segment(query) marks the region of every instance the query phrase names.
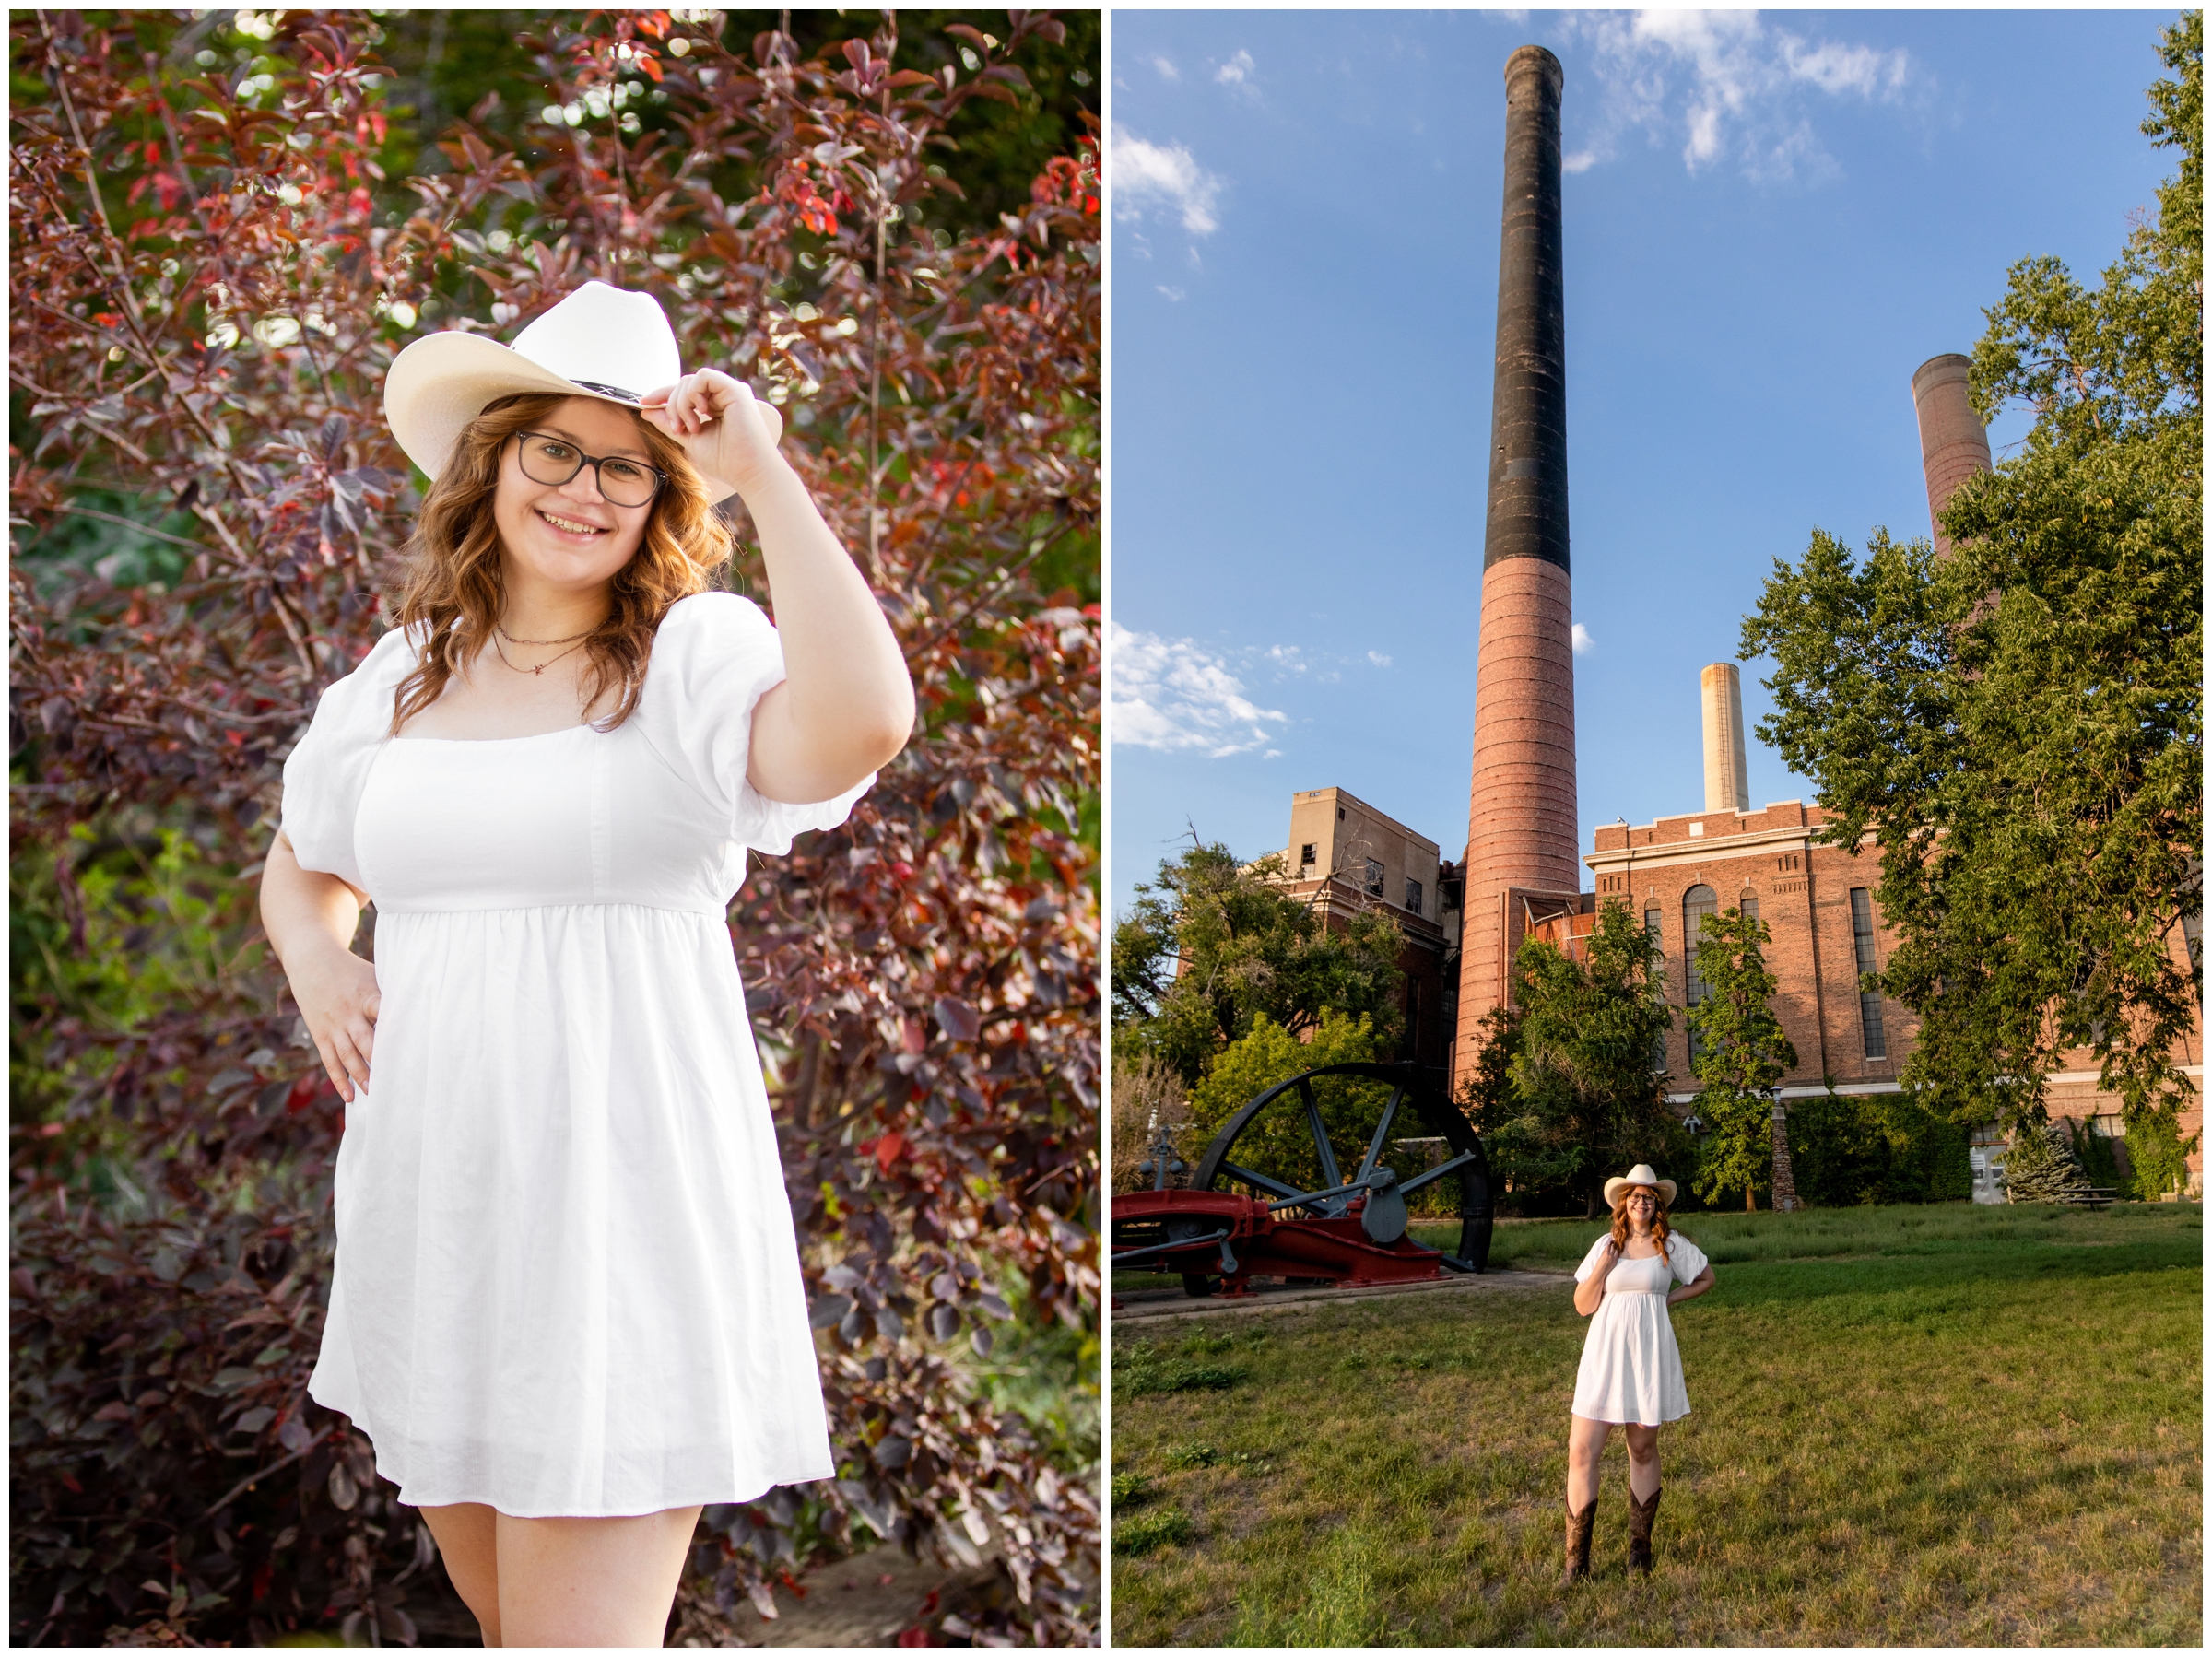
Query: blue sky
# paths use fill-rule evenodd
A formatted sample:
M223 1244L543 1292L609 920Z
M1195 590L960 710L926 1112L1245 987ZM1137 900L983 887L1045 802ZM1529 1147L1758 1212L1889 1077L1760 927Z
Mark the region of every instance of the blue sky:
M1247 857L1284 845L1292 791L1342 785L1457 853L1464 847L1478 618L1507 54L1535 41L1564 64L1566 313L1582 848L1597 824L1701 809L1698 669L1735 655L1740 623L1776 559L1800 558L1815 525L1862 547L1873 528L1929 533L1909 377L1931 355L1972 349L2015 260L2049 253L2094 281L2176 162L2138 133L2167 12L1367 13L1115 11L1112 23L1111 520L1112 902L1117 912L1190 828ZM1754 738L1748 754L1752 805L1814 794ZM1747 721L1769 711L1758 663L1744 666ZM1992 429L1999 452L2027 429L2017 412Z

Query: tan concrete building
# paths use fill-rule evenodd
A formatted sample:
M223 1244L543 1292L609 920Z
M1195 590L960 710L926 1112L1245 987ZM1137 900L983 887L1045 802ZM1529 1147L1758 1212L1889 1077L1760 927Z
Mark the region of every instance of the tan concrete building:
M1290 893L1315 907L1324 924L1340 928L1354 915L1380 908L1396 923L1404 941L1399 964L1405 974L1406 1056L1424 1064L1441 1067L1449 1061L1450 1037L1445 997L1446 957L1456 953L1458 931L1455 886L1452 910L1443 908L1443 868L1436 843L1340 788L1323 788L1292 795L1289 840L1285 854Z

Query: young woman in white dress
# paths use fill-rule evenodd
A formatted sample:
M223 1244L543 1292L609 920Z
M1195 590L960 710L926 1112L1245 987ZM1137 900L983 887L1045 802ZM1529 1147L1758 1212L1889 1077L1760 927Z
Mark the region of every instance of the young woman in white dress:
M488 1645L659 1645L700 1506L834 1474L788 1202L724 913L752 851L785 852L795 831L835 825L910 734L913 689L880 606L776 446L782 421L727 374L681 371L674 333L651 296L587 283L506 345L456 331L416 341L393 364L384 401L395 438L433 482L420 512L394 625L352 674L329 688L286 768L285 814L262 881L264 922L321 1058L347 1109L334 1190L338 1247L322 1354L309 1391L370 1435L380 1468L422 1512ZM735 492L757 529L777 616L708 586L732 543L711 504ZM373 965L349 950L363 901L378 912Z
M1591 1319L1572 1404L1567 1481L1565 1581L1587 1576L1602 1453L1613 1425L1622 1425L1630 1454L1630 1568L1646 1573L1652 1568L1652 1532L1661 1493L1658 1428L1690 1412L1668 1308L1707 1292L1715 1281L1711 1265L1693 1241L1671 1230L1666 1213L1677 1187L1641 1163L1627 1175L1607 1180L1604 1193L1613 1216L1610 1231L1594 1242L1576 1273L1575 1310Z

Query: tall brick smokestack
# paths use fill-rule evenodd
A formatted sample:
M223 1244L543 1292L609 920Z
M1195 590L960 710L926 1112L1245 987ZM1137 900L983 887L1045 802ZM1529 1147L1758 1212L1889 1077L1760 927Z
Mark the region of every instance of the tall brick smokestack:
M1966 477L1994 469L1985 429L1972 406L1968 393L1969 357L1950 352L1931 358L1915 372L1912 380L1932 523L1938 554L1947 554L1951 545L1936 520L1954 490Z
M1494 384L1458 1015L1453 1071L1464 1075L1478 1046L1478 1022L1505 994L1508 895L1514 887L1563 896L1579 890L1565 405L1560 134L1561 66L1549 52L1532 44L1514 51L1506 63L1507 116Z
M1716 663L1704 667L1700 674L1706 812L1748 812L1748 801L1746 750L1739 670L1734 663Z

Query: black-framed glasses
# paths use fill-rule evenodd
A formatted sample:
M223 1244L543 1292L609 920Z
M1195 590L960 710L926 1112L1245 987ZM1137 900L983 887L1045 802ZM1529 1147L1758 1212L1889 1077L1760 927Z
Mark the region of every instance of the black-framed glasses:
M609 503L629 508L650 505L668 480L665 473L628 457L594 457L584 453L571 442L553 435L524 430L513 434L518 444L518 458L524 474L533 481L556 488L569 483L588 464L594 468L598 490Z

